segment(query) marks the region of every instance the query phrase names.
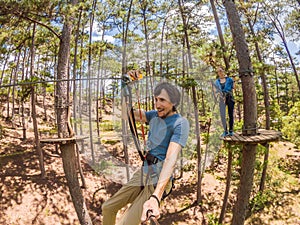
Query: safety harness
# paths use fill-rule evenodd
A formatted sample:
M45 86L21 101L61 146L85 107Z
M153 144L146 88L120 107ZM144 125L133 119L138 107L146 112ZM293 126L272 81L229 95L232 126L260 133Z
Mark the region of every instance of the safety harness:
M122 88L124 88L124 93L125 101L127 104L127 115L129 123L129 126L135 146L138 152L140 158L143 163L143 166L148 166L148 171L146 177L146 185L151 177L152 179L155 175L158 181L158 174L152 169L153 165L157 164L160 160L156 157L142 149L137 130L132 100L132 88L131 84L135 84L135 81L141 79L142 75L137 72L139 71L131 71L131 72L122 76ZM173 177L166 188L163 195L162 199L166 198L171 192L174 185ZM138 100L138 107L140 119L142 119L142 115L140 105L140 99L138 91L138 87L136 85L136 93ZM146 146L146 141L144 129L143 125L141 125L142 133L142 137L144 142L144 146ZM142 168L141 185L141 190L145 186L143 178L143 170ZM156 184L153 184L154 188L156 187Z

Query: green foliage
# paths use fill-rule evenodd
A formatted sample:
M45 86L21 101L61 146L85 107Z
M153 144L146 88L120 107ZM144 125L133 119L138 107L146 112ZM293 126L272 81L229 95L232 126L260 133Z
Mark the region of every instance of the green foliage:
M114 165L113 166L112 162L105 160L99 160L101 161L93 165L93 169L98 172L104 172L104 170L106 174L110 175L112 173Z
M183 150L183 156L184 158L193 159L197 158L196 145L197 144L193 144L193 140L191 136L189 136L187 143L184 149Z
M122 121L114 121L113 128L114 126L114 131L118 132L122 132Z
M234 145L232 146L231 147L232 153L233 155L232 168L238 168L234 170L232 170L232 180L239 180L240 178L240 170L242 159L242 145Z
M0 96L4 96L8 94L8 90L10 89L7 88L0 88Z
M295 157L291 157L284 160L279 160L277 164L279 169L285 173L291 175L295 175L297 177L300 173L300 160L299 160Z
M243 120L239 121L235 121L234 124L234 130L242 130L244 122Z
M275 101L271 102L270 106L271 118L272 118L270 122L271 122L271 127L275 128L273 129L281 130L282 126L282 118L284 114L283 113L280 108L280 107L277 102L277 101L273 100Z
M28 99L31 93L31 88L38 85L37 83L42 80L39 77L35 76L32 77L27 79L25 79L20 82L21 88L18 92L18 95L21 99L21 101L24 101Z
M23 101L28 100L31 92L31 87L28 85L22 85L20 90L18 92L18 96L20 97L21 101Z
M48 84L46 88L46 92L49 93L54 93L54 90L55 88L53 84Z
M287 35L292 37L292 40L297 41L299 38L300 32L300 28L299 17L300 19L299 12L299 4L297 7L291 8L291 9L287 14L285 20L287 31ZM296 1L293 1L295 5L296 3L297 5Z
M208 144L209 142L209 135L206 131L205 133L201 133L201 137L203 137L201 139L203 143L204 144Z
M189 78L182 78L181 81L182 81L181 86L187 89L191 87L196 87L197 85L197 83L195 79L193 78L187 77Z
M112 122L113 121L104 121L100 123L100 127L102 131L112 131L114 128Z
M261 145L257 145L256 149L257 153L258 156L262 156L260 157L256 157L255 166L255 171L259 174L260 174L263 168L263 163L262 159L266 151L266 148L265 147Z
M282 131L283 135L289 139L291 141L298 146L300 146L300 102L297 102L290 110L288 114L288 115L283 117L283 124Z
M270 190L267 190L262 193L260 192L250 200L249 204L249 208L251 213L255 213L263 209L267 206L271 204L273 204L272 203L276 197L275 193L274 192Z
M184 172L195 171L196 169L196 165L193 163L188 163L184 165L182 169Z
M218 221L218 216L214 214L208 214L208 225L221 225Z

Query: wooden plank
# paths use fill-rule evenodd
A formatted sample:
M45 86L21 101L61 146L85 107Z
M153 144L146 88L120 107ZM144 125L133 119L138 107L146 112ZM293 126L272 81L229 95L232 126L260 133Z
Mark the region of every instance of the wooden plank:
M237 132L232 136L220 137L220 139L226 142L233 143L254 143L266 143L272 141L278 141L281 136L281 132L272 130L269 130L259 129L257 134L255 135L244 136L241 132Z
M87 136L73 136L75 137L63 138L52 138L40 139L40 143L44 143L57 144L76 143L78 141L82 141L87 138L89 137Z
M75 141L75 137L71 137L73 138L54 138L44 139L40 139L40 143L58 144L63 144L75 142L73 143L77 142Z

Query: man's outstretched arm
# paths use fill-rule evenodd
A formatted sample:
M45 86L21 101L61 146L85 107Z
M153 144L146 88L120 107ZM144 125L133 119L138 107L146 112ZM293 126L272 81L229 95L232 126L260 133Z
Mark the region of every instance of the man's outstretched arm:
M159 209L159 202L161 201L165 188L169 181L169 180L173 173L176 163L178 155L181 149L182 148L180 144L174 142L170 142L167 152L166 158L163 164L163 165L159 178L157 185L154 192L150 198L144 203L143 207L143 211L141 219L142 223L143 222L147 220L147 213L150 209L152 211L152 215L156 216L154 217L159 217L160 214Z

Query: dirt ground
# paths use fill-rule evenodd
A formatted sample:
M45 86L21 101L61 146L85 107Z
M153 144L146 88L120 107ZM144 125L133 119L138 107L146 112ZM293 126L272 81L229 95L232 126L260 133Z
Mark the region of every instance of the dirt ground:
M74 225L79 224L70 196L64 175L60 152L52 145L46 144L42 145L45 156L46 177L44 179L40 177L39 160L33 147L34 139L32 130L28 130L26 140L22 140L22 131L2 118L0 122L1 126L0 143L0 225L27 225L31 224L38 225ZM196 201L197 193L196 166L183 172L183 177L176 181L174 191L161 205L161 217L158 222L162 225L180 225L191 224L195 225L206 224L217 225L216 220L220 214L225 187L227 159L221 156L214 164L214 168L206 171L203 177L201 189L202 205L190 207ZM266 205L247 218L246 224L277 225L295 225L300 224L300 174L300 152L292 143L281 141L272 145L270 152L270 178L273 184L271 191L272 195L271 201L265 201ZM102 218L101 211L101 204L120 188L121 184L102 174L97 173L89 164L87 160L81 154L81 163L87 188L82 189L90 215L95 225L101 225ZM223 224L230 224L232 215L232 206L234 205L237 180L232 184L231 193L229 197L226 215ZM118 154L118 150L114 149L114 154Z

